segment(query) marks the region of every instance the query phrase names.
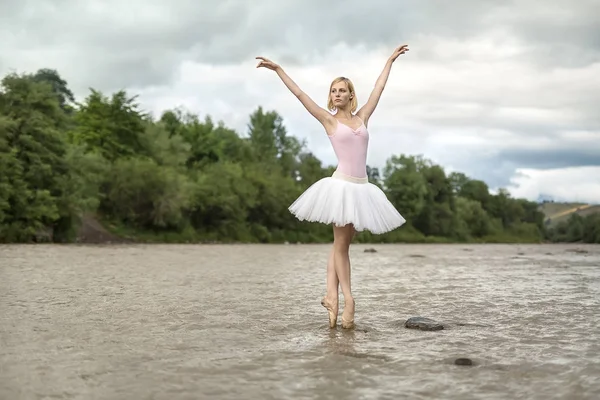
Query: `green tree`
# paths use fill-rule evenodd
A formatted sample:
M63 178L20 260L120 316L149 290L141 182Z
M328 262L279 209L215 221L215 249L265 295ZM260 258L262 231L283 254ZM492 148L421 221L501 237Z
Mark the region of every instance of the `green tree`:
M38 70L32 77L33 81L50 84L52 91L56 96L60 107L64 112L70 113L74 110L73 106L75 102L74 96L67 83L55 69L44 68Z
M387 193L388 197L392 203L410 223L417 217L423 208L426 195L427 195L427 183L425 178L419 171L416 157L400 155L402 156L392 156L386 163L383 174L383 180Z
M106 215L117 219L126 224L137 228L158 230L171 229L180 229L186 226L186 214L191 208L190 200L193 188L186 177L170 167L160 166L154 161L142 158L136 159L120 159L113 164L105 183L105 189L106 196L101 205L102 212Z
M326 176L330 176L332 172L330 173L324 168L320 160L312 153L308 152L304 152L299 155L298 175L296 179L299 184L304 188L307 188L319 180Z
M490 201L490 195L488 186L485 182L478 180L467 180L465 181L455 176L454 179L456 185L456 180L458 179L460 183L460 186L456 186L458 191L457 190L457 195L471 200L478 201L486 211L499 213L500 211L496 209L491 208Z
M283 175L295 178L297 175L297 169L299 162L298 158L305 144L296 138L288 135L281 116L275 111L264 112L261 106L250 117L250 122L248 127L250 143L255 152L256 159L260 159L265 166L272 166L278 168ZM268 170L275 172L272 168Z
M71 133L71 139L74 144L83 145L91 152L98 152L109 161L114 161L122 157L147 156L147 141L144 136L146 131L145 120L147 116L139 110L139 104L135 102L137 96L128 97L125 91L120 91L112 95L110 99L98 91L92 89L91 93L80 106L75 116L76 128Z
M456 195L460 195L463 188L470 180L464 173L458 172L453 172L448 175L448 176L452 189L453 193Z
M426 235L444 236L451 237L456 230L456 226L457 222L454 210L454 198L452 186L450 181L446 176L444 171L439 165L434 165L430 162L421 161L419 164L419 172L426 182L426 193L423 199L423 205L420 212L415 219L414 226Z
M64 112L60 109L56 96L48 85L36 82L30 75L9 74L2 80L0 90L0 139L4 149L2 159L9 172L3 175L4 187L10 185L10 189L2 195L4 206L3 228L4 236L1 241L32 241L43 229L50 230L61 217L57 203L63 194L61 190L61 179L69 173L68 165L64 158L66 151L66 147L59 129L65 118Z
M493 233L493 226L489 216L482 206L480 202L463 197L458 197L456 200L457 211L460 225L460 232L462 237L463 235L480 238Z
M600 243L600 213L594 213L586 217L583 222L583 229L582 236L581 240L586 243Z

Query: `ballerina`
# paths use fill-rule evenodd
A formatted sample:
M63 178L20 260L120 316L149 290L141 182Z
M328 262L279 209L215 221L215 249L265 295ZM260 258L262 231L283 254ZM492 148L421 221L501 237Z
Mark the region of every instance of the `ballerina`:
M275 71L286 86L299 100L311 115L322 124L336 154L338 165L332 176L323 178L312 185L289 206L290 211L298 220L324 223L333 225L334 242L328 258L327 269L327 291L321 302L329 314L329 327L334 328L337 324L339 287L341 287L344 299L344 308L341 319L342 328L349 329L354 327L355 302L351 289L351 266L349 256L349 247L356 232L367 230L375 234L381 234L395 229L407 222L390 202L382 190L368 181L366 162L369 139L368 124L371 116L376 108L387 81L392 65L397 58L409 50L406 44L395 49L387 61L383 70L378 78L367 102L357 112L358 104L354 84L346 77L335 78L330 85L326 110L315 103L286 73L281 66L264 57L256 57L259 61L257 68L263 67Z

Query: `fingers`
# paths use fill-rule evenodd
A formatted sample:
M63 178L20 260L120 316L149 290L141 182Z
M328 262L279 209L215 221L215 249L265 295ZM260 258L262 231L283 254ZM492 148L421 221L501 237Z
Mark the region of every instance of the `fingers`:
M269 62L260 61L257 65L256 68L262 67L270 69L272 69L273 64Z
M257 56L256 59L260 60L256 67L257 68L262 67L269 68L273 63L273 62L266 58L261 56Z
M390 56L393 61L397 59L399 56L404 54L408 51L409 51L407 43L402 45L397 47L394 51L392 55Z
M409 51L408 47L409 46L405 44L405 45L400 46L396 49L395 53L399 55L401 55L408 51Z

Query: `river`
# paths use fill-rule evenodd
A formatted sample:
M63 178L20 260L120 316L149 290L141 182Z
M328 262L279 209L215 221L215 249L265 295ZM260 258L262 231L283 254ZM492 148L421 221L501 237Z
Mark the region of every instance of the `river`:
M353 293L356 301L355 330L329 329L326 310L319 304L325 289L325 271L329 245L0 245L0 400L34 399L401 399L600 399L600 245L355 245L351 249ZM416 315L431 318L446 326L442 331L424 331L404 328L405 320ZM474 365L455 365L456 358L469 358Z

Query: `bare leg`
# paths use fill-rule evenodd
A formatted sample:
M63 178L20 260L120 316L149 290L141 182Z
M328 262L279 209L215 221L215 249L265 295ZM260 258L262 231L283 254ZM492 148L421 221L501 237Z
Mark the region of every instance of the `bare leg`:
M342 328L350 328L354 327L354 322L355 302L351 290L351 268L349 256L349 247L354 236L355 232L353 225L347 225L343 227L338 227L334 226L334 260L335 268L344 297L344 310L342 316Z
M333 245L329 255L327 266L327 297L331 300L337 301L338 297L339 280L335 269L334 256L334 248Z
M335 268L334 258L335 252L335 247L332 247L328 258L327 269L327 295L322 299L321 304L329 311L329 318L330 328L334 328L337 323L337 317L339 308L338 303L338 292L339 282Z

